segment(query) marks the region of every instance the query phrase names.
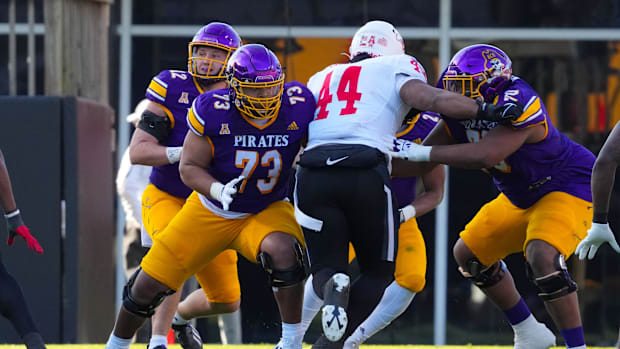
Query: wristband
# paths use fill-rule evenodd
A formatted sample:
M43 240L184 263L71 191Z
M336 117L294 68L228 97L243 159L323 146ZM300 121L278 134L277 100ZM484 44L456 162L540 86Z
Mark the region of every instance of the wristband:
M221 197L224 186L222 183L218 182L214 182L210 187L210 195L212 198L217 200L221 202Z
M170 164L175 164L173 163L179 162L181 156L182 148L183 147L166 147L166 156Z
M6 219L8 219L16 216L20 214L20 213L19 209L15 209L14 211L7 213L4 215Z
M607 224L608 222L608 213L606 212L594 212L593 217L593 221L594 223Z

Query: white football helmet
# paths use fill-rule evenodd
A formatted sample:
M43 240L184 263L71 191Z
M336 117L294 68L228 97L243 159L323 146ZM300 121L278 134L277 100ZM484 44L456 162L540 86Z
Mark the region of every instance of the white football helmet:
M361 53L367 53L373 57L405 54L404 42L400 34L393 25L387 22L379 20L375 20L366 23L356 32L353 38L349 49L350 57L352 58Z

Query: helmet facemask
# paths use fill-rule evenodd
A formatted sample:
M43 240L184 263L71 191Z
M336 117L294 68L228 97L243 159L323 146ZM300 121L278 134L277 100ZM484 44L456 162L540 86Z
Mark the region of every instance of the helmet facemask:
M225 70L227 62L234 50L235 49L221 44L204 41L199 41L197 42L190 42L188 51L188 71L197 78L222 80L226 79ZM200 67L205 67L207 68L201 71ZM212 48L205 50L201 50L201 48ZM219 51L215 52L212 49L216 49ZM219 65L219 69L215 68Z
M277 115L281 104L284 81L284 73L280 78L274 81L257 82L243 81L232 76L229 81L235 96L234 101L235 105L241 112L250 117L256 119L269 119Z

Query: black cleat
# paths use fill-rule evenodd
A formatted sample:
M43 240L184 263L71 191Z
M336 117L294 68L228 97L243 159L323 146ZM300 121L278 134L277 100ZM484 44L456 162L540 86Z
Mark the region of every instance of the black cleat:
M175 334L175 337L183 349L203 349L203 343L200 334L189 322L183 325L173 325L171 326Z

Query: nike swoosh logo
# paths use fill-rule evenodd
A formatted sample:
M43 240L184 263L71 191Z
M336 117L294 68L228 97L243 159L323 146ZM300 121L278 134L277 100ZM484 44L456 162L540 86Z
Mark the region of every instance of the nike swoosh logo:
M349 158L349 156L345 156L340 158L332 160L330 159L332 158L327 158L326 161L326 165L330 166L342 161L348 158Z

